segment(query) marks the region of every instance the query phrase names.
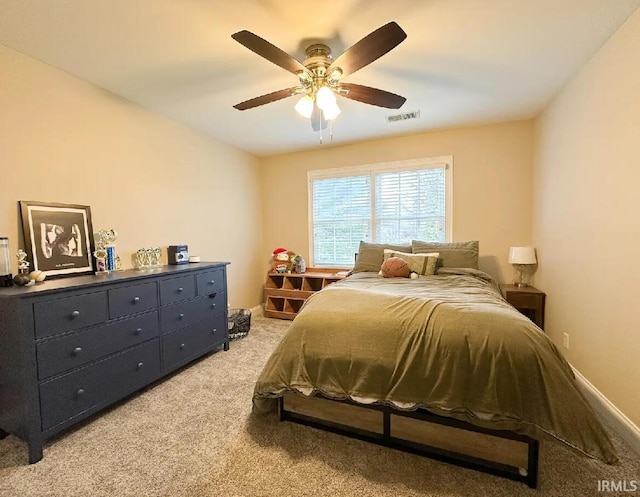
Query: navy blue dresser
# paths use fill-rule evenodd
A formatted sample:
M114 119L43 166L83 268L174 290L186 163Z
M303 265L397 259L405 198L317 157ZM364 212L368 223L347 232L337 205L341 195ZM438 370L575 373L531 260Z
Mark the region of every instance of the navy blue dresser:
M221 347L229 349L227 301L226 262L203 263L169 266L147 271L126 270L103 276L84 276L52 280L30 287L0 288L0 438L11 433L28 442L30 464L42 459L43 445L47 439L92 414L144 387L199 357Z

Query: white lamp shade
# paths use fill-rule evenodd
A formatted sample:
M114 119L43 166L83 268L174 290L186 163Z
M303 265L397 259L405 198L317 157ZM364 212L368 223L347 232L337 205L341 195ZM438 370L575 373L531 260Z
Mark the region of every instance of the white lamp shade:
M325 119L329 120L333 120L334 119L339 115L341 111L338 106L336 102L331 105L326 106L322 109Z
M331 108L332 106L336 105L336 98L334 93L331 89L326 86L322 86L317 92L316 97L316 102L318 106L322 110Z
M509 263L514 264L536 264L537 262L535 248L530 246L525 246L523 247L511 247L509 254Z
M308 95L305 95L298 101L294 108L301 115L306 118L310 118L313 110L314 104L313 98Z

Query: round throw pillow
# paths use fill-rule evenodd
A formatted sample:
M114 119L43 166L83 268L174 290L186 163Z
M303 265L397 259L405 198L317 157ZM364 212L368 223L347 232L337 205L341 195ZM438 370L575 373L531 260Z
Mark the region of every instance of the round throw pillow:
M399 257L390 257L384 261L381 267L381 272L382 276L386 278L401 277L407 278L411 272L407 262Z

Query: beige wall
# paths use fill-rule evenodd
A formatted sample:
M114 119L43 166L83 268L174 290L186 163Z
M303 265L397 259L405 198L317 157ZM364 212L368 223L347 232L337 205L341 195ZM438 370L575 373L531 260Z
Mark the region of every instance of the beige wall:
M640 282L639 252L640 242L640 196L637 189L640 184L640 66L637 62L640 51L640 11L636 11L547 108L536 123L537 136L534 181L533 238L539 252L540 265L536 278L538 284L548 295L546 319L547 330L557 344L562 344L562 333L570 333L570 350L562 349L570 362L592 383L636 424L640 424L640 310L635 293Z
M262 158L265 240L267 253L280 245L308 257L309 249L307 183L307 171L319 169L351 166L426 157L453 155L454 165L453 190L453 241L480 240L480 267L502 281L512 279L513 272L507 261L509 246L514 245L529 244L531 240L531 180L533 144L533 124L530 120L501 124L441 131L335 147L319 146L316 150Z
M0 160L2 193L0 197L0 236L9 236L12 253L23 245L18 236L18 199L90 205L94 229L115 228L119 233L117 245L125 266L131 267L130 254L141 247L188 243L191 253L205 260L229 261L229 301L232 306L252 306L261 301L262 265L261 227L262 221L259 172L256 158L147 111L103 90L0 45Z

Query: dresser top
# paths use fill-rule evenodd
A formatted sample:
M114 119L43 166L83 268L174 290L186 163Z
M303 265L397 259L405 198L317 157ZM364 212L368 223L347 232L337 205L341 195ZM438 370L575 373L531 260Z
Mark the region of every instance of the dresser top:
M88 275L51 279L47 279L43 282L27 287L15 285L7 288L0 288L0 298L42 295L51 292L63 290L80 289L91 286L93 288L108 284L131 281L137 281L160 276L183 275L199 270L227 266L230 262L201 262L178 265L167 265L152 269L139 270L131 269L111 272L105 275Z

